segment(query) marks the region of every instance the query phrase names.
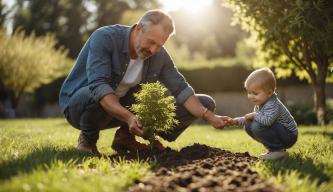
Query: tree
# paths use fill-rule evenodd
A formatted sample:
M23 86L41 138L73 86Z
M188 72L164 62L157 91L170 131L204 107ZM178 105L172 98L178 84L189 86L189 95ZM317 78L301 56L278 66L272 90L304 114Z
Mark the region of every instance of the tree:
M242 24L242 26L257 38L258 54L261 65L274 67L278 77L285 77L294 73L301 79L307 79L311 85L314 92L315 107L319 124L325 124L326 101L325 92L326 83L333 79L332 74L329 70L333 64L333 3L329 0L293 0L289 1L283 0L273 0L269 1L261 0L227 0L228 4L236 13L236 21Z
M64 0L51 0L47 1L43 0L17 0L16 2L17 10L14 16L14 30L21 28L25 31L27 35L34 33L38 36L42 36L48 33L54 33L58 41L56 47L63 46L69 49L69 55L73 58L77 56L84 42L84 36L87 30L87 24L90 13L84 5L82 0L74 0L70 1Z
M1 1L3 0L0 0L0 26L3 26L4 23L7 15L9 13L6 11L6 7L5 4Z
M95 2L97 6L97 16L96 20L97 26L101 26L119 23L121 21L122 15L126 10L130 8L127 2L125 1L119 0L115 1L103 0L95 0Z
M64 75L69 69L69 63L73 63L67 57L67 51L63 48L55 49L54 46L56 43L55 37L49 34L43 37L38 38L33 34L29 36L25 36L24 31L17 31L11 36L7 35L4 31L0 31L0 82L7 93L9 93L12 106L15 109L22 94L26 92L31 92L42 85L50 82L55 79Z
M136 16L136 12L139 11L145 12L146 10L156 8L160 5L159 4L157 0L135 0L131 1L119 0L115 0L111 1L107 0L94 0L97 7L96 16L96 22L97 26L101 26L122 23L124 13L125 15L126 12L128 17L128 12L134 12L135 17ZM139 15L141 16L134 21L137 22L139 18L143 15ZM126 23L129 24L134 24L132 23Z
M170 131L173 125L178 124L178 121L174 118L176 115L175 113L176 107L174 104L174 97L170 96L166 96L167 89L161 84L159 82L153 83L141 84L142 88L140 92L135 94L135 96L137 103L132 105L131 108L135 113L138 119L142 125L145 137L146 138L151 141L155 141L155 136L157 132L166 132Z
M158 7L157 0L135 0L131 1L119 0L115 0L111 1L107 0L51 0L47 1L43 0L16 0L16 4L17 10L14 15L14 29L21 28L25 30L27 35L33 32L38 36L44 35L51 32L55 34L58 41L57 47L60 46L65 46L69 51L69 56L74 59L78 54L84 43L92 32L97 28L106 25L121 23L123 15L126 12L136 10L144 10Z

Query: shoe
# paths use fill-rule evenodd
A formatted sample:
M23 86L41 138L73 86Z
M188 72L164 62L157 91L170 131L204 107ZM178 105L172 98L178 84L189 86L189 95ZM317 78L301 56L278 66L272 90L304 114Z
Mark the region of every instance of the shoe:
M116 132L114 138L112 145L111 144L112 149L113 149L119 153L125 153L128 151L132 152L141 151L146 151L150 150L150 147L135 140L135 136L131 134L127 131L123 129L119 128Z
M81 132L79 136L78 141L77 149L82 152L87 153L88 153L100 156L101 155L97 148L96 144L94 143L89 142L89 140L84 136L82 132Z
M279 151L269 151L266 153L260 155L259 157L260 159L269 160L276 160L281 158L286 157L288 156L288 152L285 150L281 150Z

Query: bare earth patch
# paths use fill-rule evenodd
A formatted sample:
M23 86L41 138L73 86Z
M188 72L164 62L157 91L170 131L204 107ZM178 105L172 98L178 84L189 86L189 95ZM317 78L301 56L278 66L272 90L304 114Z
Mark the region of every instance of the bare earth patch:
M172 150L169 147L165 152L158 154L153 152L147 153L133 154L129 153L120 155L118 154L110 157L112 159L122 157L126 159L155 159L159 168L154 172L152 176L146 177L141 180L136 181L134 185L130 186L127 190L131 192L141 192L145 191L156 192L179 191L189 192L234 191L244 192L248 191L277 192L284 191L281 186L277 186L266 180L259 178L257 172L251 170L249 165L257 161L257 158L251 156L247 153L233 153L228 151L210 147L205 145L196 144L184 148L179 151L180 152Z

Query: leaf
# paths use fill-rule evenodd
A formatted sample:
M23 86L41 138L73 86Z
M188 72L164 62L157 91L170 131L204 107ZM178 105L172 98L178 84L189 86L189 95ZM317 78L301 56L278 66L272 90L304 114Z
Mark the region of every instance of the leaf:
M174 104L174 97L166 95L167 90L160 82L153 83L141 84L141 89L138 93L134 94L137 103L131 106L131 110L135 113L141 123L143 127L144 133L149 139L152 139L157 132L169 132L174 125L178 124L178 122L175 118L176 114L175 115L176 107Z

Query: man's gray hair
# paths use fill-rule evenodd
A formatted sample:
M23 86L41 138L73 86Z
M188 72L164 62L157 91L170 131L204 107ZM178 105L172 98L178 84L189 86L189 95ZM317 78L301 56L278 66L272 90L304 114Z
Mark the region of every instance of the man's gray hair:
M170 15L162 10L158 9L154 9L146 12L139 21L138 24L140 24L143 26L143 30L145 30L145 28L150 26L160 24L169 35L170 36L174 35L175 33L175 27L174 22Z

